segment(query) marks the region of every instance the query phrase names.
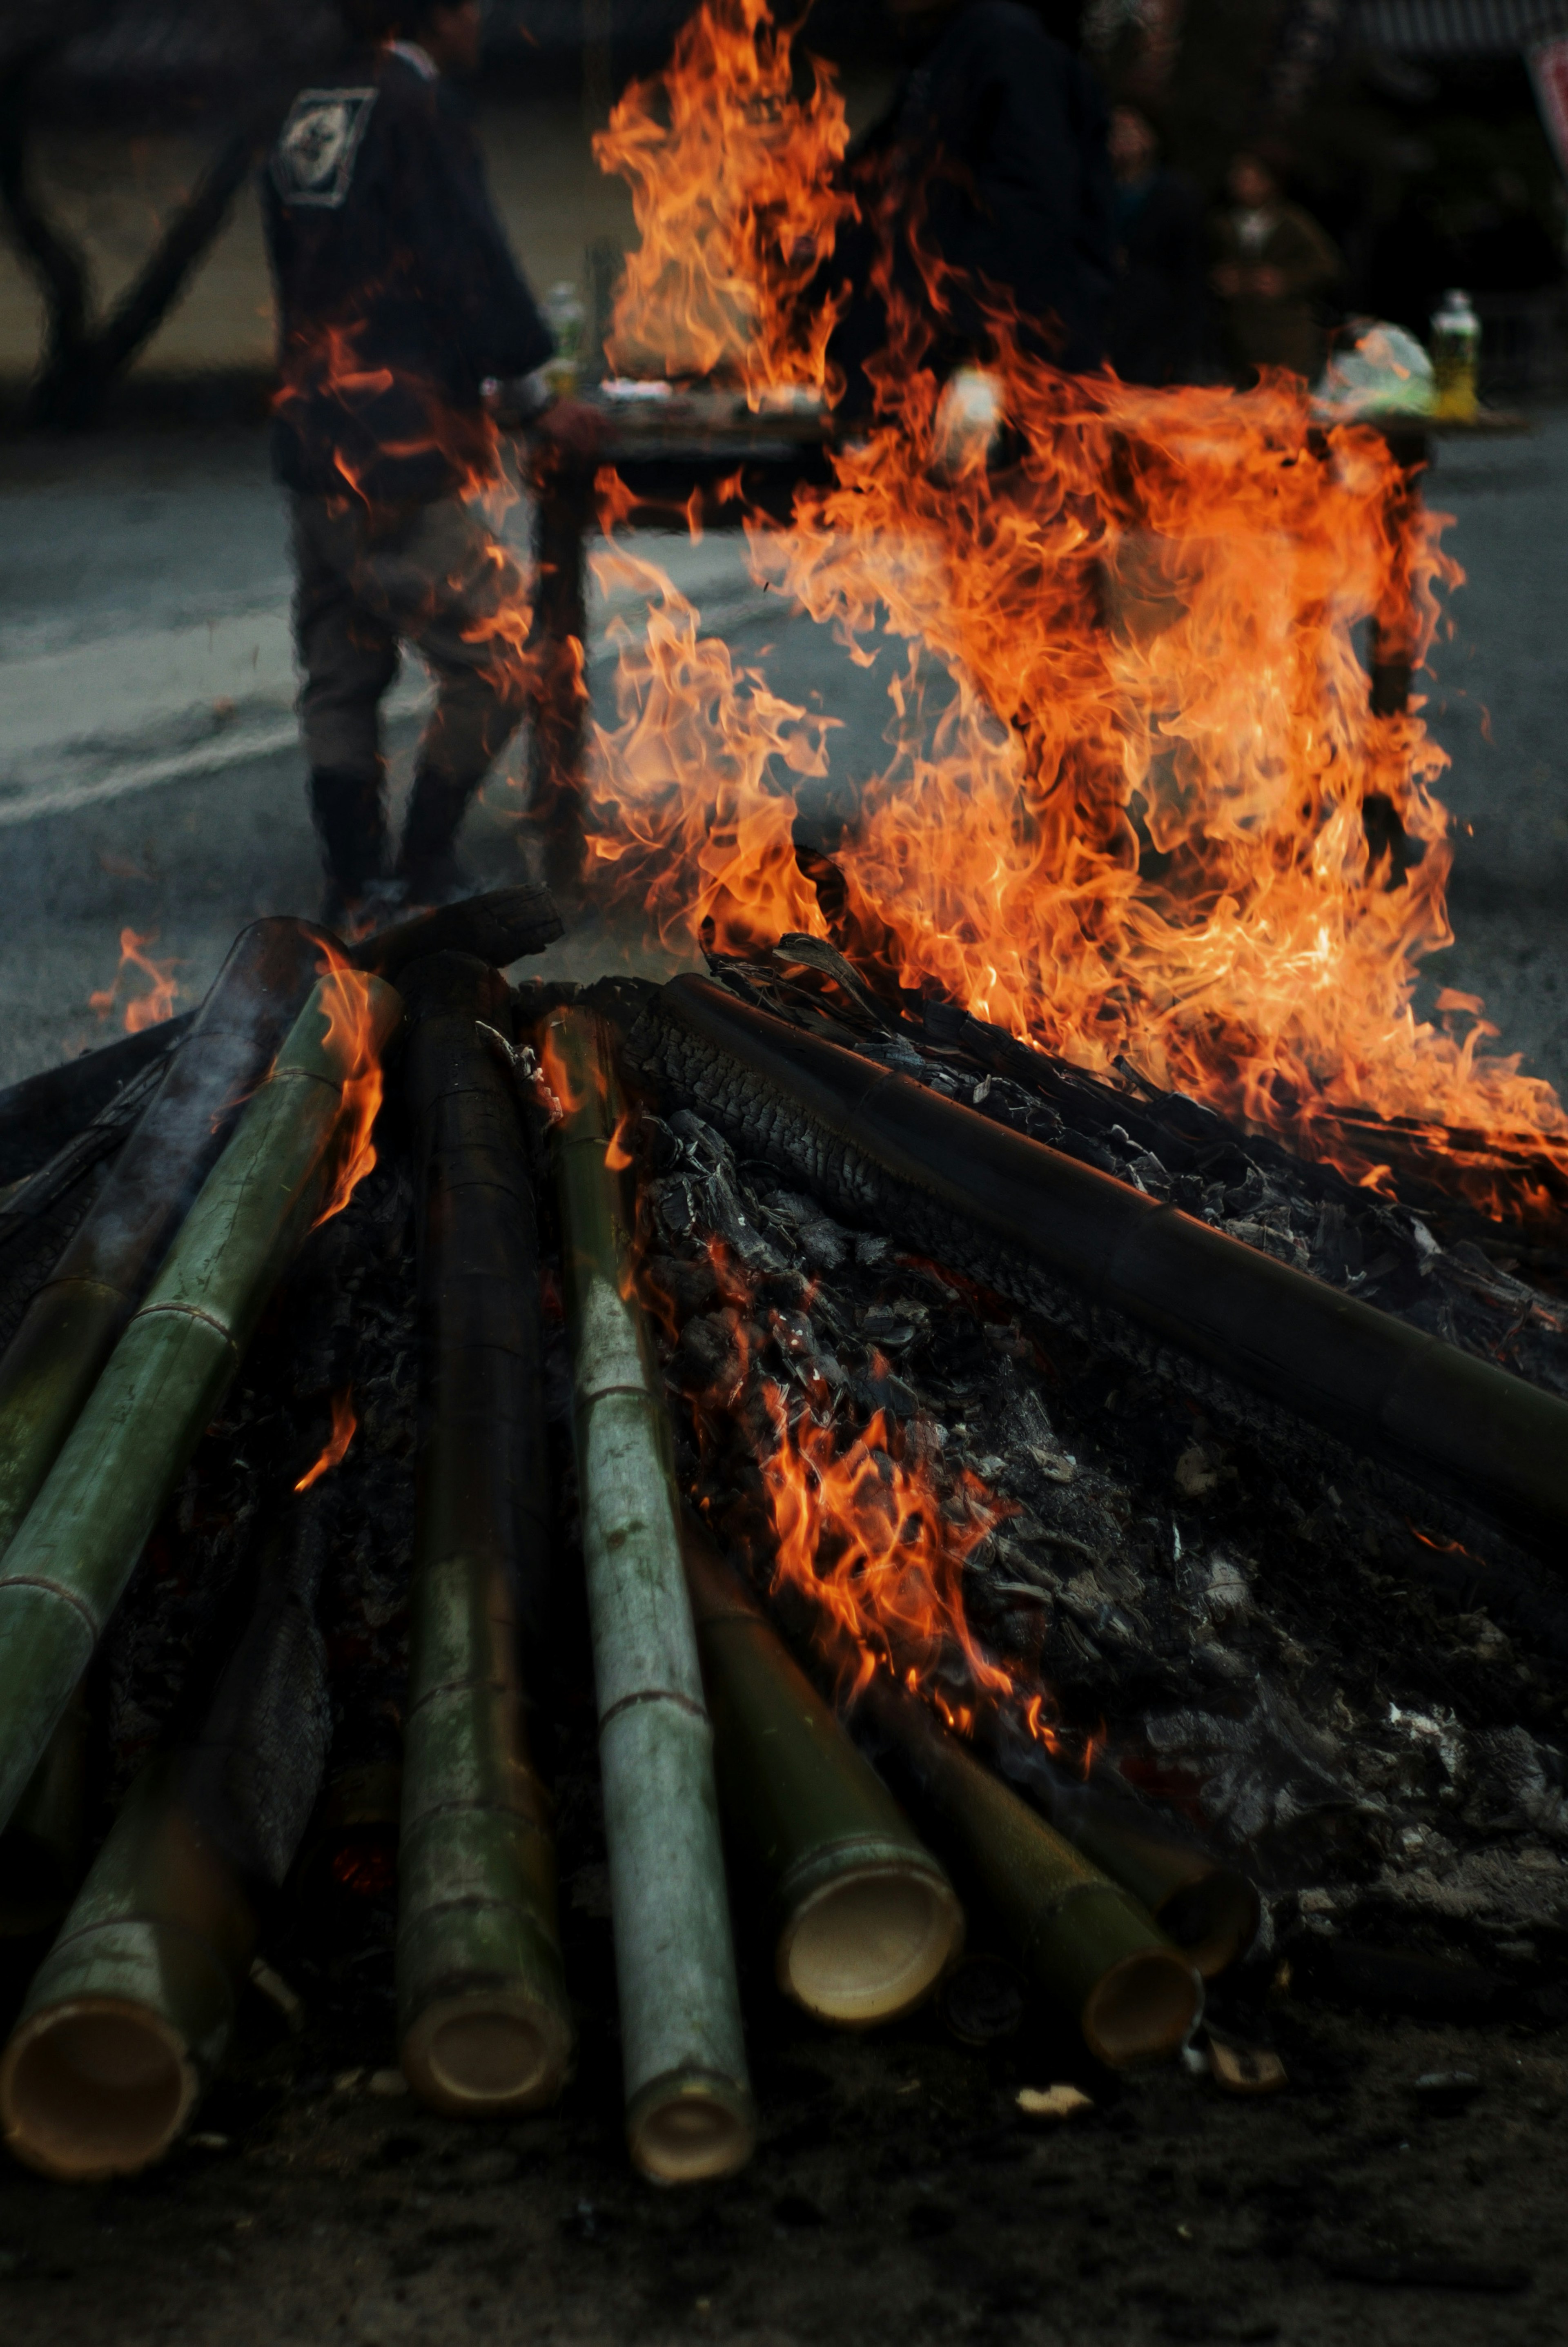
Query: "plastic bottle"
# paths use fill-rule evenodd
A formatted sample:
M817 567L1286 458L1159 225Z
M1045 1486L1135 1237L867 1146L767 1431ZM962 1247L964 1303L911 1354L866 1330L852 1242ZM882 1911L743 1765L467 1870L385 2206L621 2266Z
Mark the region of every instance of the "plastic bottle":
M1435 382L1434 415L1461 421L1474 418L1478 406L1477 384L1481 329L1466 292L1460 289L1450 289L1431 319L1431 354Z
M556 341L556 354L546 364L545 374L551 390L568 395L577 388L581 367L583 337L587 313L576 283L562 280L551 285L541 307Z

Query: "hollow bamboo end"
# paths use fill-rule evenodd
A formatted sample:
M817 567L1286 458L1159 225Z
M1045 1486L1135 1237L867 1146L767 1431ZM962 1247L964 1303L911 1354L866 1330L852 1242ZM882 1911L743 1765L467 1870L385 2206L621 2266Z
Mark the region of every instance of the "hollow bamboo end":
M1195 2024L1203 2009L1203 1987L1189 1955L1172 1948L1152 1947L1123 1956L1096 1982L1083 2005L1080 2021L1086 2044L1095 2057L1112 2068L1140 2066L1173 2057Z
M749 2094L740 2083L708 2074L677 2073L650 2081L630 2100L626 2115L627 2141L634 2165L654 2182L671 2184L707 2180L733 2174L747 2163L755 2146L755 2112Z
M23 2163L56 2180L85 2182L136 2173L163 2157L183 2130L196 2105L202 2082L179 2033L148 2007L125 1999L91 1995L45 2007L18 2026L0 2064L0 2116L7 2147Z
M927 1994L958 1950L963 1935L963 1912L950 1887L932 1869L885 1864L858 1870L824 1885L795 1907L778 1942L777 1975L782 1990L815 2017L845 2026L867 2026L909 2011Z
M570 2072L572 2035L565 2017L521 1991L486 1988L434 2001L411 2024L401 2045L401 2065L411 2087L429 2106L456 2117L502 2117L543 2107L555 2100Z
M1244 1954L1256 1936L1262 1914L1256 1888L1239 1873L1221 1869L1175 1890L1155 1911L1155 1920L1204 1980L1215 1979Z

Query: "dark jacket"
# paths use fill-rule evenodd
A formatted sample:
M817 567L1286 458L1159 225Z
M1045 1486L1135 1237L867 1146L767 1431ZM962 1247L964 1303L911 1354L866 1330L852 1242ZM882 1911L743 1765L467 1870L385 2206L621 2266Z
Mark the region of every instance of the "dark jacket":
M1156 385L1194 382L1204 378L1207 306L1204 210L1196 187L1180 172L1162 167L1140 185L1117 190L1117 284L1112 309L1109 357L1118 374L1130 383Z
M358 492L374 503L428 502L454 493L487 470L491 438L479 395L483 379L528 374L551 355L552 340L509 249L487 192L477 140L447 91L395 52L362 49L297 97L261 179L261 200L280 314L282 382L273 435L274 471L291 487L319 495Z
M852 161L866 205L893 223L895 282L933 329L938 367L987 349L984 293L988 285L1017 307L1022 347L1069 370L1090 370L1102 363L1112 276L1112 190L1103 95L1079 59L1016 0L972 0L942 27L923 61L909 73L888 116L866 137ZM862 266L842 355L853 368L886 341L886 323ZM933 251L959 278L931 293L916 254Z

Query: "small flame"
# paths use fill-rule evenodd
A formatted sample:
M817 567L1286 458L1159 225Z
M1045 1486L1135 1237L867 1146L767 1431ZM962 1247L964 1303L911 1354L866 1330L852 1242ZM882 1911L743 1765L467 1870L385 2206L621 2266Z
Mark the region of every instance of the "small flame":
M316 1219L316 1227L341 1212L377 1161L372 1133L384 1094L383 1070L375 1046L370 1008L371 979L333 954L323 978L321 999L328 1019L327 1042L340 1051L350 1071L342 1092L343 1112L338 1148L338 1168L330 1195Z
M305 1491L337 1464L346 1453L357 1427L357 1417L352 1404L352 1389L332 1398L332 1429L330 1438L319 1457L293 1487L296 1493Z
M635 1120L631 1111L623 1111L618 1120L607 1147L605 1161L606 1171L618 1172L629 1169L635 1162L632 1153L626 1144L627 1138L633 1130Z
M148 990L125 1000L122 1023L125 1033L136 1034L169 1019L179 990L172 974L179 962L176 958L161 963L149 959L143 949L157 942L158 930L140 936L128 926L119 934L120 963L114 980L108 989L95 991L89 995L89 1007L103 1020L116 1006L122 980L130 970L138 970L151 982Z

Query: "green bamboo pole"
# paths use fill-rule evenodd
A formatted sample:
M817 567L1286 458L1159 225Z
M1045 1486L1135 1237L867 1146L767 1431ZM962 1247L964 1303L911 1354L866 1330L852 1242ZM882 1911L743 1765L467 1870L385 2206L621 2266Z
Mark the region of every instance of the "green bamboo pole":
M27 1939L58 1927L83 1871L87 1834L90 1717L79 1685L0 1840L0 1941Z
M194 1204L147 1296L130 1320L0 1565L0 1829L8 1822L167 1498L226 1389L274 1284L322 1206L337 1161L334 1144L354 1121L344 1103L352 1081L365 1073L402 1016L400 998L381 980L353 974L318 985Z
M688 2180L732 2172L750 2156L755 2136L726 1900L709 1724L682 1560L678 1501L660 1379L634 1292L630 1224L622 1180L607 1162L621 1111L606 1035L597 1019L573 1008L550 1016L541 1033L546 1076L567 1111L555 1133L556 1182L575 1391L575 1431L585 1568L592 1635L624 2065L627 2137L635 2164L659 2181Z
M1155 1824L1145 1824L1132 1807L1088 1788L1068 1788L1052 1812L1054 1823L1094 1864L1133 1896L1205 1980L1218 1977L1252 1945L1261 1919L1257 1889L1238 1870L1224 1866L1200 1849L1162 1834Z
M46 2174L74 2181L133 2172L162 2156L187 2125L223 2055L256 1941L260 1907L283 1883L320 1789L331 1729L324 1645L314 1614L326 1550L325 1494L289 1495L262 1534L253 1606L194 1744L151 1762L137 1780L31 1989L0 2065L0 2125L15 2156Z
M575 2039L559 1945L552 1803L531 1762L518 1659L519 1624L536 1672L547 1654L549 1545L535 1206L512 1091L477 1022L510 1027L509 990L495 970L473 958L449 952L415 966L401 979L411 1019L403 1071L423 1179L420 1276L423 1386L400 1850L396 1974L402 2066L416 2094L454 2116L504 2116L553 2101L569 2071Z
M922 1845L894 1799L703 1533L687 1517L683 1529L686 1570L713 1729L718 1792L732 1843L762 1882L775 1939L775 1967L779 1988L819 2019L850 2027L890 2020L919 2004L962 1947L963 1912L942 1868Z
M900 1753L923 1797L996 1913L1025 1973L1046 1997L1075 2017L1091 2053L1113 2068L1150 2063L1175 2055L1202 2013L1204 1989L1191 1961L1166 1940L1132 1898L1050 1827L939 1724L922 1702L897 1690L880 1674L860 1699L871 1719Z
M255 1088L302 1009L322 961L323 938L299 921L279 917L255 923L237 939L155 1096L122 1147L117 1164L49 1278L36 1294L0 1361L0 1553L4 1552L30 1507L135 1305L138 1293L224 1143L241 1104Z
M163 2155L186 2127L230 2038L237 1991L255 1949L256 1914L237 1869L200 1825L184 1796L182 1758L172 1756L149 1764L135 1783L54 1947L39 1970L0 2064L0 2120L8 2149L29 2167L60 2180L87 2181L138 2171Z

